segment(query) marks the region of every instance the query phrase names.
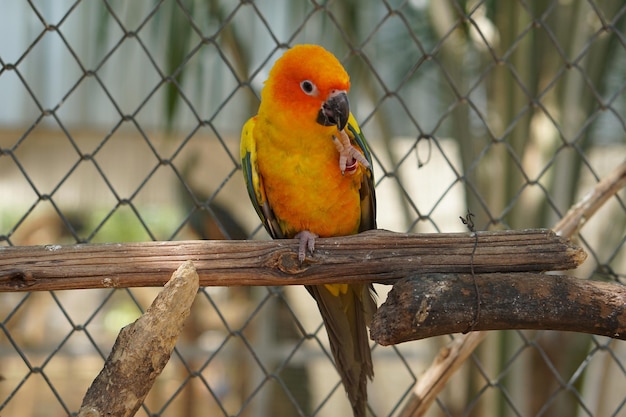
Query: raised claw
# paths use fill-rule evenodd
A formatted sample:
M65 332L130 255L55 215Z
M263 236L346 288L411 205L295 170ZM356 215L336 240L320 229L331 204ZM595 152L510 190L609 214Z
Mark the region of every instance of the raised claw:
M370 168L370 164L362 153L360 152L351 144L349 136L343 131L339 131L340 138L334 135L332 137L340 156L339 161L339 166L342 176L347 171L351 174L355 172L359 162L366 168Z

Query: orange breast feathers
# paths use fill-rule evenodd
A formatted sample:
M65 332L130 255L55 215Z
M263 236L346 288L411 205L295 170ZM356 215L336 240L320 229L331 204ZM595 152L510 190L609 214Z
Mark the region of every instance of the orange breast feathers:
M286 237L292 237L300 231L307 230L322 237L354 234L358 232L361 215L359 191L364 173L360 165L355 173L342 175L338 166L338 153L332 139L332 128L324 128L328 131L320 135L317 128L312 133L296 129L290 132L280 132L275 126L258 119L254 134L258 138L257 147L259 171L263 179L266 195Z

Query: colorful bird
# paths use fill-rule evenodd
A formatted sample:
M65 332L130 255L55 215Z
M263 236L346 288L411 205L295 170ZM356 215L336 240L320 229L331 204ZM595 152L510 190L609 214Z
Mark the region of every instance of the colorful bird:
M283 54L275 63L262 90L258 114L247 121L242 130L241 145L242 167L250 198L268 233L274 238L300 238L298 255L300 262L305 262L307 251L313 254L315 238L349 235L376 228L372 159L364 137L350 110L347 96L350 86L349 76L336 57L322 47L314 45L297 45ZM332 353L355 416L366 417L367 379L374 377L367 328L376 309L375 294L371 284L332 284L306 287L318 304L329 338Z

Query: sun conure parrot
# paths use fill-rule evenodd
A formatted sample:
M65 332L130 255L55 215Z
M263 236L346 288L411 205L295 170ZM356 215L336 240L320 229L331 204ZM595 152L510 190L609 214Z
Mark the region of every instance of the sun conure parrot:
M315 238L349 235L376 228L374 191L371 156L364 137L349 108L347 93L350 87L349 76L336 57L322 47L314 45L297 45L283 54L275 63L262 90L258 114L247 121L243 128L241 140L242 167L250 198L268 233L274 238L300 238L299 261L305 261L307 251L313 254ZM306 287L318 304L328 335L335 362L356 417L365 417L367 401L366 379L374 377L367 328L376 309L373 287L367 284L332 284Z

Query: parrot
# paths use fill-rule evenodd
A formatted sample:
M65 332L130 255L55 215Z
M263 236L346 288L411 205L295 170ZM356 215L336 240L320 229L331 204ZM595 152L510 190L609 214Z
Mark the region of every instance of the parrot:
M376 204L371 151L350 109L347 95L350 88L350 78L343 66L332 53L320 46L311 44L298 44L285 51L272 67L262 89L258 113L243 124L240 146L242 170L250 199L267 232L274 239L299 239L298 258L301 264L306 261L307 253L314 254L315 238L345 236L376 228ZM365 283L335 284L305 286L317 303L328 335L331 352L355 417L365 417L367 405L367 379L372 380L374 374L367 328L377 307L373 285Z

